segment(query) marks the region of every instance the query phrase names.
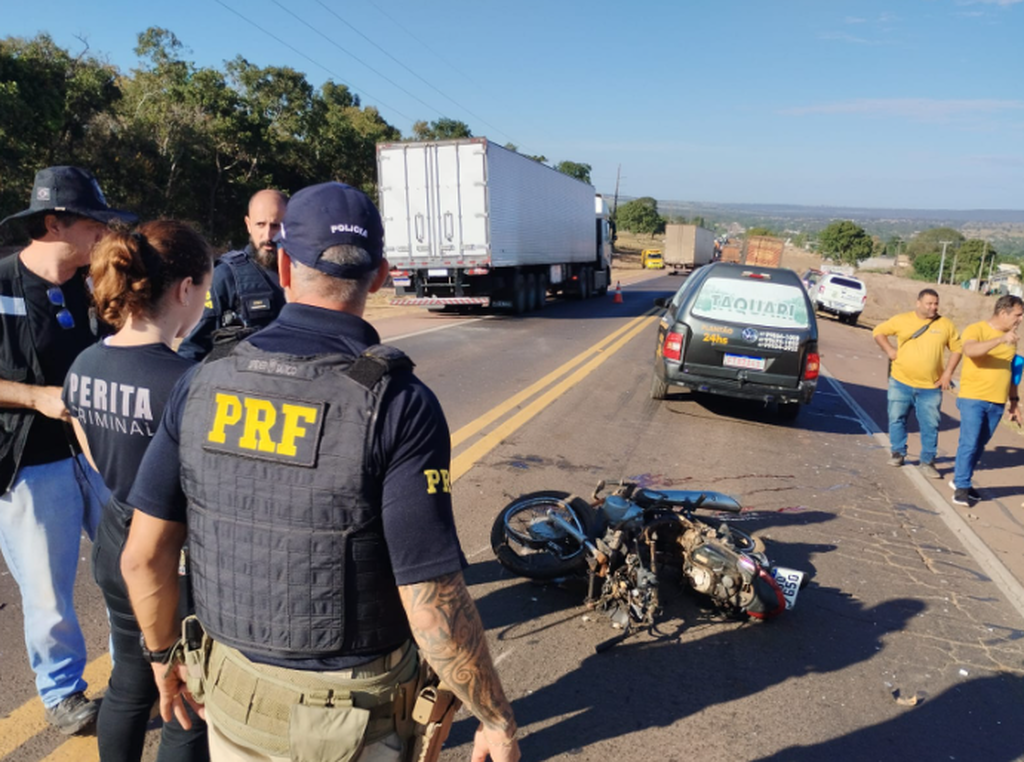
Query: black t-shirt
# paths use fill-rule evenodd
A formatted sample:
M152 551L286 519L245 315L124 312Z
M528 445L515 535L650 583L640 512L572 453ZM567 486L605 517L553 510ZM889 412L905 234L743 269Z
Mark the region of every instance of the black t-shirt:
M397 585L412 585L459 571L467 565L456 534L447 479L450 460L450 435L445 417L434 394L410 373L393 377L383 407L380 437L374 443L370 461L373 473L382 480L382 510L384 533ZM379 343L379 337L371 325L354 315L298 304L286 304L278 319L247 340L261 350L303 356L330 353L357 355L369 346ZM182 419L192 377L198 368L186 373L172 392L158 430L144 458L127 503L140 510L162 520L185 522L187 517L187 502L181 487L179 445ZM254 660L297 669L317 670L346 668L362 660L351 657L323 660L275 660L249 655Z
M85 283L84 272L78 273L59 287L21 266L27 316L35 342L35 350L43 372L42 386L62 386L69 368L80 353L97 341L91 327L89 311L91 300ZM24 466L44 464L66 458L78 450L73 434L66 424L36 412L20 464ZM48 289L58 289L74 326L66 328L58 321L58 313L62 308L51 301L47 294ZM65 316L66 324L71 324Z
M195 364L161 343L122 347L99 343L82 352L71 366L64 385L63 398L67 408L83 427L92 457L107 486L118 500L126 502L150 439L155 434L171 391L181 375Z

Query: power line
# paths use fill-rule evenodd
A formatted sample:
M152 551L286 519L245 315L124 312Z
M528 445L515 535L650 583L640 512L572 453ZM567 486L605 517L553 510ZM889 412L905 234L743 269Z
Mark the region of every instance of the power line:
M353 91L360 90L368 97L407 120L414 121L412 118L395 108L376 98L363 88L359 88L354 84L345 79L328 67L320 63L254 22L226 4L221 0L213 0L218 4L279 43L327 72L341 82L349 86Z
M483 89L481 85L458 68L439 53L434 50L425 42L418 37L382 8L374 2L370 0L370 4L380 13L390 20L404 32L432 54L478 88Z
M356 56L311 24L300 17L295 12L288 8L277 0L270 0L276 5L311 30L326 40L332 45L407 95L438 114L444 116L443 112L420 98L389 78L385 75Z
M513 138L472 111L438 88L370 38L320 0L315 0L315 2L365 40L375 47L392 60L429 87L451 102L457 107L477 120L505 137L510 141L516 143ZM273 0L276 4L280 5L277 0Z

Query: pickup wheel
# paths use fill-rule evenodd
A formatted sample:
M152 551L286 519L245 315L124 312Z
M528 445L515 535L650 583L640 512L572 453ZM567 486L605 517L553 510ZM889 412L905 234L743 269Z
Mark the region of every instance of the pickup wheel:
M668 384L664 381L660 379L655 371L652 375L650 390L650 396L652 400L663 400L666 398L668 391Z
M847 323L852 326L856 326L860 315L860 313L853 313L847 316Z
M781 420L791 421L796 419L800 411L801 406L799 402L790 402L786 403L778 403L778 414Z

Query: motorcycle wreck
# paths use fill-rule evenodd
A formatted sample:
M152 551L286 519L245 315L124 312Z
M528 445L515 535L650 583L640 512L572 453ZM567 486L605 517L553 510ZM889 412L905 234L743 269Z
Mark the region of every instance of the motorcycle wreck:
M492 526L491 545L499 563L517 575L537 580L555 580L584 573L588 581L586 607L604 612L622 633L596 646L600 653L635 632L653 627L660 612L659 573L671 569L680 574L682 583L708 598L719 610L734 616L770 619L793 607L806 578L803 572L772 565L765 552L764 543L729 524L726 519L696 511L737 514L743 509L733 497L714 491L667 490L655 491L625 481L607 495L604 480L595 489L591 501L559 491L534 492L517 497L500 512Z

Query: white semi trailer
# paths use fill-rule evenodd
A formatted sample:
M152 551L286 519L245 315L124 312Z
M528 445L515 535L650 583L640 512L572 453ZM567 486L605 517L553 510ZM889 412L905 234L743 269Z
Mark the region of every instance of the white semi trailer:
M606 293L610 285L611 239L607 206L592 186L482 138L442 141L386 143L377 145L379 199L385 234L385 255L390 263L397 297L391 303L439 308L476 305L520 313L544 307L548 294L583 298Z

